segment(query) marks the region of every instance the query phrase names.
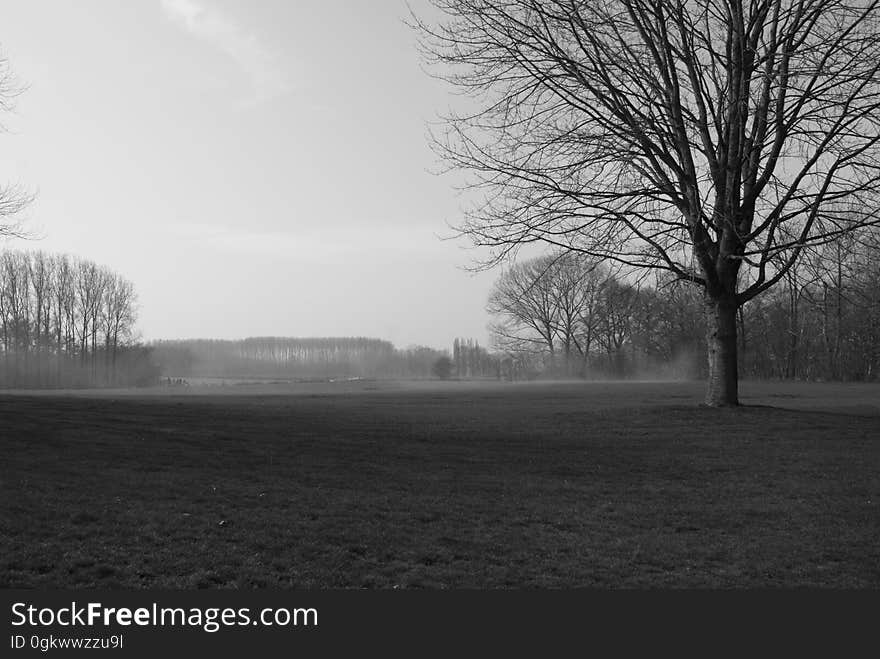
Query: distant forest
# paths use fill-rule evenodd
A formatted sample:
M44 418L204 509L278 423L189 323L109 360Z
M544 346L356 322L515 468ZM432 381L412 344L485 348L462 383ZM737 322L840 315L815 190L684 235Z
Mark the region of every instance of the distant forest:
M251 337L239 340L198 339L157 341L151 344L153 358L164 377L247 378L267 378L294 379L358 377L367 378L415 377L432 377L432 370L436 361L448 353L423 346L415 346L398 350L388 341L366 337L313 338L269 337Z
M133 284L112 271L91 261L65 255L52 255L42 252L0 251L0 387L9 388L124 386L152 384L159 375L147 349L135 341L136 296Z

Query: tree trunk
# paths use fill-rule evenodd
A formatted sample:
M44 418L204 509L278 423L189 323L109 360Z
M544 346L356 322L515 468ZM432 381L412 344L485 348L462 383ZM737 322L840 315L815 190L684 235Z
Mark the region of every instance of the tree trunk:
M709 375L705 404L714 407L723 406L734 406L739 404L738 397L737 329L736 320L737 305L730 300L708 299L707 304L707 335Z

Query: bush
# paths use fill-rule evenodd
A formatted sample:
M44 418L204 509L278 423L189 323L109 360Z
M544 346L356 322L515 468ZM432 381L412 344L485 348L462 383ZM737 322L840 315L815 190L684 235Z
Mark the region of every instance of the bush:
M453 368L453 361L447 356L440 356L433 364L432 369L432 373L437 377L444 380L449 379L451 376Z

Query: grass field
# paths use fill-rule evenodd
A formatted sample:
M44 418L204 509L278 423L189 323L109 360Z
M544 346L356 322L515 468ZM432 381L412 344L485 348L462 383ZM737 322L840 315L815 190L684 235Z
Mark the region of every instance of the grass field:
M343 588L656 587L880 587L880 386L743 383L744 409L703 409L701 383L416 384L355 382L281 386L259 385L166 390L0 395L0 587Z

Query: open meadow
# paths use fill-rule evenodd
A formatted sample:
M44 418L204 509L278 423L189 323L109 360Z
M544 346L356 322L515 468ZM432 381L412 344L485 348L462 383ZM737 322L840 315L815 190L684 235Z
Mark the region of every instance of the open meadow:
M50 588L262 588L855 587L880 588L880 385L743 382L741 409L702 408L703 383L507 383L354 381L304 384L263 384L78 392L20 392L0 395L0 586Z

